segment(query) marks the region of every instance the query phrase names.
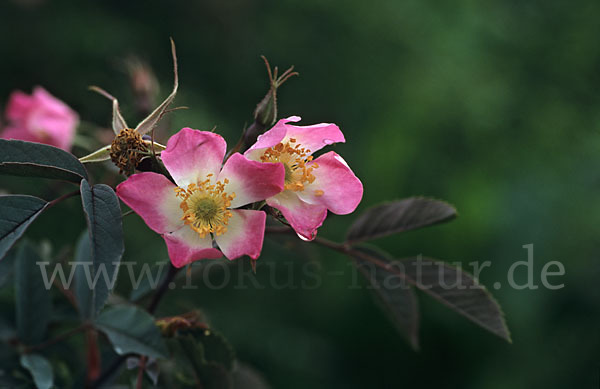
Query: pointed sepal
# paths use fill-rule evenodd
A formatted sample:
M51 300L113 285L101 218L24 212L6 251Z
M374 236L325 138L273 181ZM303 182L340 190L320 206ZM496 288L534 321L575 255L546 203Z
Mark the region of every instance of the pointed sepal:
M148 133L154 129L157 124L167 111L169 106L173 101L177 93L178 87L178 68L177 61L175 44L172 38L171 40L171 47L173 60L174 74L174 84L173 89L171 93L149 116L144 119L137 125L135 129L142 135Z

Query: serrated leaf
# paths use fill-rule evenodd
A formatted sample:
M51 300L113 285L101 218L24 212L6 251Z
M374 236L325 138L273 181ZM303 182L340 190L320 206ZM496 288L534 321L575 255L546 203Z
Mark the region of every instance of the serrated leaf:
M149 116L144 119L137 125L135 129L142 135L147 133L153 130L159 121L165 113L170 105L173 101L177 93L178 87L178 70L176 52L175 45L172 39L171 41L171 48L173 60L174 74L174 84L173 89L171 93Z
M368 262L378 267L385 269L399 279L405 280L407 284L415 287L487 330L511 343L510 335L501 308L485 287L481 284L468 273L458 268L438 260L420 257L397 260L392 260L387 254L364 247L357 247L349 254L359 260Z
M70 181L78 183L83 179L87 179L88 175L84 167L75 156L61 149L51 146L37 143L14 140L8 140L0 139L0 174L6 174L20 176L56 179Z
M367 210L360 215L351 226L348 231L346 241L350 244L382 237L393 234L424 227L450 220L457 216L456 208L442 201L431 199L415 197L377 205Z
M99 149L94 152L83 157L79 158L79 161L83 163L92 163L101 162L105 161L110 160L110 153L111 145L107 145ZM156 153L160 153L162 151L166 149L166 146L156 142L154 142L154 149ZM149 150L153 142L151 140L143 140Z
M29 371L33 378L35 384L38 389L50 389L54 384L54 377L52 367L48 360L39 354L25 354L21 356L20 361L21 366Z
M399 282L398 277L391 268L377 266L361 258L355 258L357 267L367 280L382 307L391 317L400 332L407 340L413 349L418 350L419 346L419 340L418 336L419 328L419 309L416 295L412 287L403 282Z
M90 187L86 180L82 180L80 187L83 207L88 227L89 237L89 260L90 266L83 266L88 288L93 292L90 301L92 308L84 308L84 311L93 314L97 313L104 305L114 285L120 261L124 252L122 219L119 201L114 191L109 186L101 184ZM80 255L85 255L85 251L82 247Z
M46 289L40 268L36 263L41 262L41 258L34 248L29 242L25 241L19 248L16 259L15 274L16 308L16 315L17 331L19 340L25 344L32 345L40 342L43 340L51 313L51 298L50 291Z
M49 203L39 198L25 195L0 195L0 258L1 260L15 242L21 237L27 228L42 212L47 207Z
M102 312L95 320L95 324L97 328L107 335L116 353L122 355L129 353L133 353L156 358L167 358L168 351L161 335L159 328L155 325L153 317L145 311L135 306L119 305L110 308Z

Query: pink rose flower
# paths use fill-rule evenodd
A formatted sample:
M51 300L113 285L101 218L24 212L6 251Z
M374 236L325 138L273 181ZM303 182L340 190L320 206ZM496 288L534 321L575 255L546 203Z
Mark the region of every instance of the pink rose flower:
M324 123L308 126L297 126L286 123L299 121L300 117L294 116L279 121L268 131L259 137L257 141L244 155L250 159L265 162L281 162L285 169L285 191L267 199L267 204L279 210L302 239L311 240L315 238L318 229L322 224L327 215L327 210L337 214L347 214L354 211L362 199L363 189L361 181L356 177L343 158L333 151L328 152L313 160L312 154L324 147L339 142L345 142L344 136L337 125Z
M166 242L170 258L174 266L181 267L195 260L220 258L223 254L231 260L246 254L255 260L259 257L263 244L266 216L265 212L239 208L245 205L266 199L282 191L285 172L282 164L266 164L249 160L238 153L233 154L221 168L226 149L226 142L222 137L214 133L184 128L168 140L166 149L161 154L162 161L177 185L168 180L165 176L150 172L135 174L116 187L119 198L140 215L151 229L162 235ZM213 248L213 237L219 248Z
M78 115L64 103L51 95L43 87L35 87L31 96L17 90L11 94L6 109L5 115L9 123L1 135L5 139L14 139L47 144L69 151L71 148L76 128L78 124Z

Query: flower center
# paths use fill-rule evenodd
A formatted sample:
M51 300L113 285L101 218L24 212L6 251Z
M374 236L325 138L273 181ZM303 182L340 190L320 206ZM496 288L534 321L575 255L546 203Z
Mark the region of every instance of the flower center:
M202 239L208 234L223 235L227 230L227 225L232 213L229 209L231 202L235 197L235 192L230 195L224 191L224 187L229 182L226 178L223 183L217 180L216 184L211 184L211 178L212 174L208 174L206 180L195 184L189 184L187 188L175 187L176 196L182 199L180 206L184 213L182 218L183 222L198 233Z
M314 163L309 166L305 165L314 158L308 155L311 151L304 148L297 144L295 139L291 138L288 142L278 144L265 150L263 154L260 158L262 162L279 162L283 163L285 170L285 189L295 191L303 191L306 184L312 183L316 178L312 173L314 169L318 168L318 164Z
M129 176L134 173L143 156L140 152L146 152L147 148L144 143L140 134L136 131L132 129L123 129L115 138L111 144L110 153L111 160L119 169L120 174L124 173Z

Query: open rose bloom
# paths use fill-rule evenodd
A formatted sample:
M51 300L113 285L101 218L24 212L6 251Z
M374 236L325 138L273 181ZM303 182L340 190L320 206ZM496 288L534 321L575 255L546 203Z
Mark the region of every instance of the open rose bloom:
M332 151L326 153L313 160L312 154L329 145L346 140L337 125L324 123L308 126L295 126L287 123L300 121L300 117L295 116L281 120L271 129L259 137L257 141L244 155L250 159L269 163L278 162L283 164L285 171L285 190L267 199L267 204L279 210L301 238L311 240L315 238L317 230L326 218L328 210L336 214L347 214L353 212L362 199L363 191L362 183L354 174L342 157Z
M13 92L8 101L5 114L8 124L0 136L5 139L14 139L47 144L70 151L78 122L78 115L64 103L53 96L41 87L35 87L31 96L19 91Z
M117 187L117 196L143 218L147 225L165 239L173 266L180 267L198 259L216 259L224 255L230 260L246 254L255 260L260 255L264 237L266 214L262 211L238 208L274 196L284 189L285 167L277 163L262 163L250 160L238 153L233 154L222 167L226 149L226 142L222 137L213 133L184 128L170 139L160 157L176 184L164 176L153 172L134 174Z

